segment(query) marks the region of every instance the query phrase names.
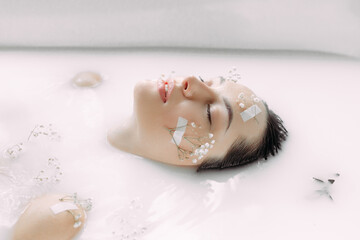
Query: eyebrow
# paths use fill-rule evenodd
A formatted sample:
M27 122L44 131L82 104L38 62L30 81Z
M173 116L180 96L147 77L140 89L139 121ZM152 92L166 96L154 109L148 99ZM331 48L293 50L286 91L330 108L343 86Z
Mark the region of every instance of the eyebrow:
M233 112L230 102L229 104L229 100L225 97L223 97L223 100L227 110L228 114L228 125L225 132L228 130L233 119Z

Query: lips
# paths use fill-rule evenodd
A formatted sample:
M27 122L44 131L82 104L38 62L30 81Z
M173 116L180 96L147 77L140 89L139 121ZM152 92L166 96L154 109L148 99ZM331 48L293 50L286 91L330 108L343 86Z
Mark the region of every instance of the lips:
M174 80L170 79L165 80L161 79L159 79L157 83L158 87L159 94L162 101L165 103L168 101L171 94L174 88Z

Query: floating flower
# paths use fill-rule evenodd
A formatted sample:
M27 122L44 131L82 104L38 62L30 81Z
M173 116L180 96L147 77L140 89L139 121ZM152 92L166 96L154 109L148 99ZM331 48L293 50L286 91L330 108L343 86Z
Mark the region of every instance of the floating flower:
M19 155L20 153L23 149L23 143L19 143L19 144L14 145L6 149L3 153L4 158L16 159Z
M55 158L49 158L48 161L47 167L45 170L41 170L38 175L33 179L39 184L43 184L47 182L58 183L60 182L60 177L62 174L59 161Z
M237 73L237 69L238 68L234 67L233 68L229 70L228 74L229 75L224 78L227 81L231 81L235 83L237 83L241 78L239 73Z
M55 131L52 128L52 124L48 124L48 126L40 125L36 125L28 137L28 140L29 142L32 137L38 137L39 135L43 135L49 137L51 141L52 140L60 140L61 136Z

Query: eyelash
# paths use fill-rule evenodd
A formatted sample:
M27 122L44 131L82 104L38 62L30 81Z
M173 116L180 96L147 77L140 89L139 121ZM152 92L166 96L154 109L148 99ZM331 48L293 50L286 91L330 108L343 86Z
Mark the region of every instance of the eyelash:
M212 121L210 109L210 104L207 104L207 117L210 123L211 126L212 122ZM199 77L200 81L204 83L205 82L201 77L200 75Z
M210 110L210 104L207 104L207 116L211 126L212 123L212 120Z

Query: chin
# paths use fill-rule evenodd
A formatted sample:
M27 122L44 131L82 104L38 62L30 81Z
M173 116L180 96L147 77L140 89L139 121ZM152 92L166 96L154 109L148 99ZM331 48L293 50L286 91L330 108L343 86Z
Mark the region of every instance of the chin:
M145 80L146 81L141 81L136 84L134 90L134 113L138 121L142 125L146 125L150 124L159 123L160 118L162 114L161 106L162 102L159 95L157 88L156 82Z
M134 96L135 100L143 95L147 94L147 92L151 87L151 82L146 80L142 81L140 81L135 84L134 91Z
M152 102L155 100L156 94L156 86L153 82L145 80L146 81L141 81L136 83L133 94L134 94L134 107L137 108L140 106L140 107L143 105L148 105L148 103Z

